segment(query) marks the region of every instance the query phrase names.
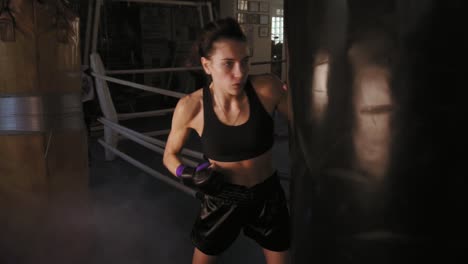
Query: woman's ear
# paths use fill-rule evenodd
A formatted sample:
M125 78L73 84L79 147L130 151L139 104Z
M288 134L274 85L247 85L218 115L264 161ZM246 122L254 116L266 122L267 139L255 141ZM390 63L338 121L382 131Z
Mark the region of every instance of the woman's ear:
M211 62L210 60L204 57L201 57L201 64L206 74L209 75L211 74L211 71L209 67Z

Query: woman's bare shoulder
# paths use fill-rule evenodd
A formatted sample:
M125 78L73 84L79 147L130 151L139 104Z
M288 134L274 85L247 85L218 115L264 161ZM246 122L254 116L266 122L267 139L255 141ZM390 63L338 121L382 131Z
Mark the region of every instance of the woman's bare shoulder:
M180 99L177 105L177 107L181 107L185 110L195 110L200 107L202 106L203 100L203 96L202 89L198 89L198 90L186 95Z
M282 89L283 83L276 75L267 73L268 74L253 75L249 76L253 86L258 94L261 96L270 97L274 97L278 96L282 93Z
M186 95L180 99L179 100L177 104L175 112L176 115L188 120L191 120L196 117L199 112L201 111L203 104L203 96L202 89L198 89L198 90Z

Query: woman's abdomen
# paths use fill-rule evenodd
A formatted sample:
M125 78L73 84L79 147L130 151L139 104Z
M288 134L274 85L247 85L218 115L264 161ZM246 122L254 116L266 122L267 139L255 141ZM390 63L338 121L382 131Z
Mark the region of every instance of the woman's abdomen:
M213 169L217 170L225 176L224 180L230 183L249 187L261 182L262 182L270 176L272 175L275 170L272 165L272 153L271 149L261 155L251 159L241 161L231 162L222 162L214 160L210 160L214 165Z

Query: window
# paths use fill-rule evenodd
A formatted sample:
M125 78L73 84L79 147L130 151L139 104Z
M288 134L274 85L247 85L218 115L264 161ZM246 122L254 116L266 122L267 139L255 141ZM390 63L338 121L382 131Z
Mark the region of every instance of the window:
M272 17L271 30L271 40L275 42L275 44L282 43L284 42L284 25L283 27L284 22L284 18L281 16L274 16Z
M238 10L247 11L248 9L248 1L246 0L238 0Z
M240 24L245 24L247 22L246 19L246 15L248 14L241 13L237 13L237 20L239 23Z
M284 16L284 10L282 9L276 9L276 13L275 11L276 16Z

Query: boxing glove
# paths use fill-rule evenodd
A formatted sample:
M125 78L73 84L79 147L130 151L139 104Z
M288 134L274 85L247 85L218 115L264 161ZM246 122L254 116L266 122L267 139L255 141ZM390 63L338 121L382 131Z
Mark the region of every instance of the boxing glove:
M176 171L176 175L181 179L183 184L190 186L194 186L202 192L209 195L215 195L221 191L223 184L223 175L220 173L213 170L210 166L212 164L206 162L199 165L195 168L181 164Z

